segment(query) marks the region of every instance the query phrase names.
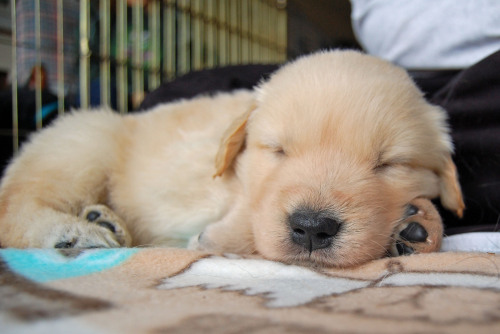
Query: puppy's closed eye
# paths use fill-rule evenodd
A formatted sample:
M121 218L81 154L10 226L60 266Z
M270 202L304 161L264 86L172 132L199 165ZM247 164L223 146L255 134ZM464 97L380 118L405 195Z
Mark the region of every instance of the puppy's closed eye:
M286 157L287 155L287 154L284 149L283 147L275 147L273 150L274 154L280 157Z
M265 144L261 144L259 145L262 149L272 153L274 155L279 158L283 158L287 156L287 153L283 146L277 143L269 143Z
M373 170L377 173L385 171L387 169L393 165L387 162L388 163L383 162L385 163L378 163L374 166Z
M376 160L375 159L373 170L376 172L380 172L385 171L385 170L393 165L393 162L386 159L384 159L384 153L382 152L380 153L379 153Z
M408 159L403 156L389 156L386 152L382 152L378 154L377 158L374 162L373 166L373 170L377 173L378 172L383 172L393 167L408 165L409 161L409 159Z

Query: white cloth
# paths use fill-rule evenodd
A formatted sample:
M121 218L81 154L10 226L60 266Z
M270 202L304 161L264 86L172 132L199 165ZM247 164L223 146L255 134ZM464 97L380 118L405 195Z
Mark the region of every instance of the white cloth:
M351 0L352 8L351 16L354 32L359 42L368 53L385 59L408 69L427 69L431 70L446 69L459 69L466 68L500 49L500 0Z
M500 253L500 232L474 232L472 233L467 233L454 235L446 237L443 239L441 251L452 251L475 252L481 252Z

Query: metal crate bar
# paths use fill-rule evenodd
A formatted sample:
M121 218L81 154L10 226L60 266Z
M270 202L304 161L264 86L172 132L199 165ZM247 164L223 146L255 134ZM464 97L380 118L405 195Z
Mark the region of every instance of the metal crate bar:
M144 96L144 42L145 44L143 32L144 31L143 22L143 0L136 0L135 5L132 6L132 30L133 36L132 59L132 85L133 89L132 94L132 104L134 108L138 107Z
M176 59L176 34L177 36L176 27L176 0L167 0L162 2L163 10L163 40L164 44L163 49L163 64L162 71L166 80L170 80L176 77L176 68L177 64Z
M116 0L116 73L117 107L121 113L128 113L128 83L127 44L127 5L126 0Z
M205 44L204 48L204 60L203 62L205 67L213 67L217 65L216 58L216 53L217 47L216 43L217 39L217 27L215 18L216 16L216 0L208 0L205 2L204 15L205 15L204 24L205 28L203 40Z
M58 108L58 114L61 115L64 113L65 101L64 66L64 26L63 22L64 18L63 14L64 10L63 4L63 0L57 0L57 86Z
M99 5L100 25L99 23L100 41L100 48L99 52L100 62L100 105L109 107L111 105L110 96L111 83L110 80L110 26L110 0L100 0Z
M203 66L203 31L204 27L203 12L203 5L204 5L202 0L192 0L191 8L192 24L191 22L192 30L191 38L192 42L192 70L200 70Z
M177 3L179 22L178 24L180 28L177 31L177 47L178 51L177 55L178 63L178 69L177 73L181 75L186 73L191 70L191 20L190 12L191 8L191 0L179 0Z
M171 80L190 71L234 64L267 63L279 63L286 60L286 42L287 26L286 0L81 0L74 2L59 0L33 0L35 25L34 42L25 43L21 46L35 51L36 57L33 75L36 106L33 117L36 121L36 128L41 128L44 124L42 93L44 89L42 79L44 62L47 56L57 60L50 73L52 93L57 96L57 114L64 114L65 108L107 106L124 113L139 105L147 92L155 89L162 82ZM26 130L20 128L18 110L19 69L16 61L19 46L16 19L19 15L16 4L22 0L11 0L12 34L12 126L13 148L15 152L19 146L19 134ZM47 47L43 41L46 35L41 36L41 25L49 12L52 16L56 15L54 32L56 43L54 47ZM73 4L71 11L78 39L76 54L65 47L74 31L67 31L64 13ZM78 82L74 82L73 66Z
M159 0L153 0L149 2L148 11L148 17L150 37L150 47L151 49L149 53L148 90L149 91L153 90L159 86L161 81L161 69L160 65L161 53L161 21L160 8L161 8Z
M80 23L79 28L80 38L80 69L79 73L80 79L80 106L83 108L88 108L90 104L90 48L89 44L90 32L90 0L80 0Z

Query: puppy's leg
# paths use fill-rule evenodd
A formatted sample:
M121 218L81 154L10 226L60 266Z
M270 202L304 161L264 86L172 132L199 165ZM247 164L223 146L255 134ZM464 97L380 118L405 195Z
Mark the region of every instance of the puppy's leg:
M188 247L190 249L214 253L251 254L255 252L254 246L249 237L251 234L232 235L230 231L234 230L234 225L225 221L221 221L207 226L203 232L197 235L195 235L189 240Z
M59 220L54 219L52 224L50 233L44 237L39 239L41 243L39 247L46 248L112 248L124 246L130 246L131 242L130 236L120 219L104 206L100 205L87 207L82 213L80 217L71 216L66 214L56 213L55 214ZM34 235L31 239L32 244L36 238ZM45 235L45 231L41 231L40 236Z
M240 205L237 205L224 219L218 222L208 225L203 232L192 237L189 242L188 247L190 249L205 251L215 253L251 254L255 252L255 247L253 241L252 225L247 220L247 215Z
M104 205L95 205L86 207L79 216L59 211L52 208L24 204L25 211L21 214L13 214L9 215L13 224L6 225L3 221L3 231L7 232L2 237L2 247L59 248L111 248L131 245L131 236L124 226L123 221Z
M52 235L54 236L48 240L46 247L63 248L95 248L118 247L123 246L127 247L131 245L131 237L125 226L124 222L110 209L104 205L92 205L86 207L79 216L77 222L72 224L62 224L55 230L60 230ZM63 218L68 222L68 217Z
M408 205L405 216L395 229L393 236L393 242L390 251L393 256L406 255L414 253L428 253L440 250L443 232L443 227L440 215L430 200L423 198L417 198Z
M31 141L25 144L20 153L10 164L2 181L0 189L0 244L4 247L57 247L80 247L84 248L101 247L116 247L130 244L130 237L123 226L123 222L108 209L101 207L86 210L87 206L100 203L105 204L110 202L110 192L117 166L122 166L126 148L128 144L126 134L131 133L120 116L111 112L86 112L82 111L60 118L54 125L43 130L34 136ZM97 212L89 215L92 210ZM96 218L98 212L101 218Z

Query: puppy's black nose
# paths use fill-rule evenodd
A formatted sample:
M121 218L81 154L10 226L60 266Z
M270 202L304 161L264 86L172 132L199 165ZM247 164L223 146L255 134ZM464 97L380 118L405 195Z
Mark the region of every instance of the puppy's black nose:
M289 217L289 224L291 228L291 237L293 242L303 247L311 252L315 250L325 248L330 246L335 236L338 232L340 225L337 219L326 213L307 209L300 209L293 212Z

